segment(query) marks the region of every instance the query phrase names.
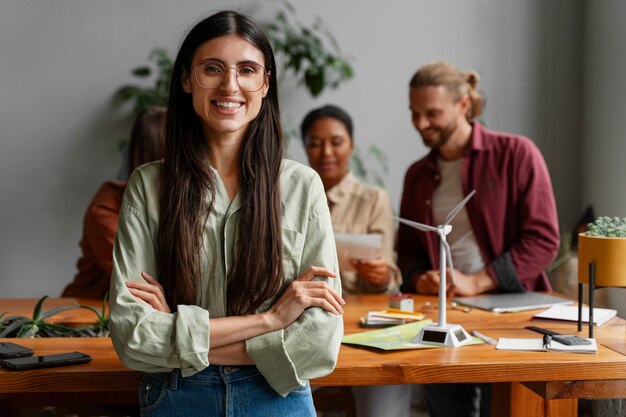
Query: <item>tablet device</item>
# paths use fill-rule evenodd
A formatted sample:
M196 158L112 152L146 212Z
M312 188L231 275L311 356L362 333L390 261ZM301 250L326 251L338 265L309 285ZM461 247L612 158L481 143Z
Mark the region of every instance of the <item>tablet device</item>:
M573 304L574 301L551 295L535 292L522 292L520 293L491 294L469 297L458 297L454 299L457 303L472 307L495 312L512 312L528 310L548 308L555 305L564 305Z

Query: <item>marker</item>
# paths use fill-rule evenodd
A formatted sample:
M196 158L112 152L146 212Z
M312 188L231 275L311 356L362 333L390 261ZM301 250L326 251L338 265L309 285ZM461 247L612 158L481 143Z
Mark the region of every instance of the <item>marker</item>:
M559 335L559 333L546 329L535 326L527 326L524 328L539 333L546 335L554 336L555 335Z
M497 341L492 338L481 333L475 330L474 329L471 333L475 336L479 338L489 344L493 345L497 345Z

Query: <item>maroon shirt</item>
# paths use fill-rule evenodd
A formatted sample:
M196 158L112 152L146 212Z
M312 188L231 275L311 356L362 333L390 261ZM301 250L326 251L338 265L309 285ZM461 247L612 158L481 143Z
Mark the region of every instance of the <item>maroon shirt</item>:
M462 188L465 195L474 188L477 192L466 206L469 219L490 277L502 293L529 290L542 291L551 289L544 270L556 256L559 244L559 234L555 200L547 167L539 150L528 138L520 136L488 130L478 123L472 123L473 128L470 146L463 157L462 168ZM433 224L432 201L433 193L439 185L440 177L437 165L437 151L433 150L426 156L412 165L406 173L400 211L400 217L427 224ZM397 241L398 264L404 276L403 291L416 292L415 281L418 274L439 265L439 248L437 234L422 232L400 223Z

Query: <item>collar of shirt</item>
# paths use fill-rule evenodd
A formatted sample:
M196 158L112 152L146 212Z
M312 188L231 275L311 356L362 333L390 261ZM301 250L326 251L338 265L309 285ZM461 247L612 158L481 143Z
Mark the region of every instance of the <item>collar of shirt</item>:
M213 203L213 209L222 214L230 215L240 209L241 207L240 193L238 191L235 196L232 201L231 201L223 181L217 169L209 165L214 177L215 183L215 199ZM206 198L211 198L208 194Z
M330 206L338 204L348 196L349 196L357 183L359 182L349 170L348 173L341 179L342 180L330 189L326 191L326 195Z

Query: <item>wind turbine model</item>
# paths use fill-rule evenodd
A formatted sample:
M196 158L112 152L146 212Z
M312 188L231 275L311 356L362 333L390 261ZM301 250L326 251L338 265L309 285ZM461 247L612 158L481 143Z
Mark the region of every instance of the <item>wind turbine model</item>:
M450 233L452 229L450 222L473 196L477 190L472 190L461 202L448 213L444 224L436 227L396 217L399 222L425 232L434 232L439 235L440 245L440 278L438 298L438 323L425 326L411 341L413 343L421 343L456 347L461 346L471 341L472 339L462 326L457 324L446 324L446 260L448 261L451 271L451 281L454 285L454 269L449 245L446 240L446 235Z

